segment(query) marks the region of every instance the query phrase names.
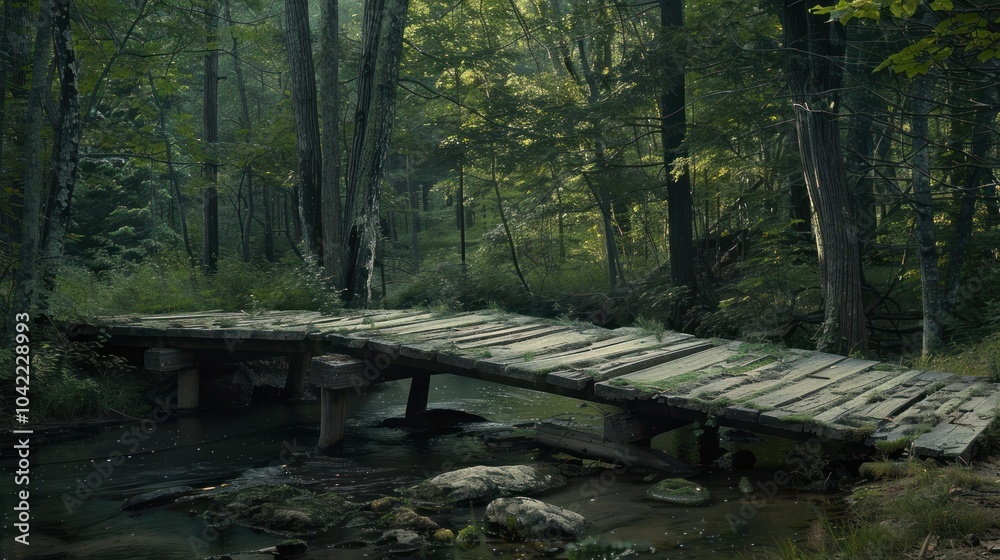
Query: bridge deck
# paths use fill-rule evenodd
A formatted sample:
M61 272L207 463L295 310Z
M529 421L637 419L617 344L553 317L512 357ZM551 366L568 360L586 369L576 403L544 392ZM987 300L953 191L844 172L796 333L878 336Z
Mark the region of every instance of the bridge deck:
M116 317L73 329L77 334L92 335L103 329L114 344L242 351L337 353L369 360L376 372L388 363L439 373L451 373L619 405L632 410L684 420L714 418L719 424L799 438L812 436L873 446L880 441L901 443L912 439L914 453L926 456L969 459L1000 404L1000 386L981 378L931 371L910 370L889 364L761 344L699 339L674 332L652 333L635 328L607 329L490 311L448 314L417 310L364 310L326 316L315 312L280 311L255 314L208 312L138 317Z

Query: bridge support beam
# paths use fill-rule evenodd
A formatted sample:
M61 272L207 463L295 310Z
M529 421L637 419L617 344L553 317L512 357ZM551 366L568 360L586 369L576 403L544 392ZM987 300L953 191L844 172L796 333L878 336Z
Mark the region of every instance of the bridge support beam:
M198 408L200 403L200 373L198 369L194 367L177 370L177 407L181 410Z
M426 411L429 397L430 374L422 372L418 372L412 377L408 397L405 414L405 418L409 419Z
M346 420L347 398L348 389L337 389L321 388L320 396L321 408L320 434L317 446L322 449L333 447L342 442L344 438Z
M703 421L701 424L701 432L698 437L699 451L699 462L703 465L710 465L723 454L720 444L720 431L718 425L712 426L706 426Z
M304 394L306 381L312 356L308 353L287 354L286 359L288 363L286 382L283 393L286 398L299 398Z

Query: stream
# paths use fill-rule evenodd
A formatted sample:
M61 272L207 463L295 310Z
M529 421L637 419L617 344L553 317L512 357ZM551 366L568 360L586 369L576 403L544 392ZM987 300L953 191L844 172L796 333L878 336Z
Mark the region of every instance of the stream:
M202 519L182 503L128 513L119 509L124 498L180 485L206 489L228 482L247 470L289 463L293 452L309 451L318 438L318 402L261 404L239 409L201 411L196 415L157 415L118 426L91 429L64 442L33 441L30 490L32 520L29 546L15 545L8 533L3 540L5 558L191 559L272 546L284 538L245 528L207 529ZM567 486L544 494L539 499L577 511L593 523L586 547L574 545L549 554L565 558L667 558L690 559L747 558L786 539L805 539L821 518L835 514L839 506L824 496L800 493L785 484L772 498L752 501L737 490L740 476L762 484L773 479L794 443L767 437L757 442L722 443L729 449L749 449L759 458L753 470L708 472L691 479L711 490L713 504L689 509L645 500L643 494L654 482L644 479L647 473L618 473L609 470L587 477L571 478ZM384 419L403 416L409 382L391 382L349 401L347 436L343 450L329 457L311 456L288 466L289 475L313 488L337 489L355 502L370 501L434 475L466 466L530 463L550 454L500 438L478 437L471 434L508 434L537 419L557 418L597 427L611 408L557 396L441 374L432 379L429 407L460 410L489 418L491 422L468 425L464 433L445 435L415 434L379 426ZM359 538L359 529L349 525L307 539L311 548L302 558L350 560L389 558L393 555L370 548L330 548ZM418 556L425 559L523 558L523 546L489 542L476 548L442 547ZM653 444L687 460L695 450L693 432L682 429L656 438ZM435 519L455 532L482 516L483 506L458 508ZM11 532L11 476L3 480L5 532ZM5 449L0 465L8 474L15 469Z

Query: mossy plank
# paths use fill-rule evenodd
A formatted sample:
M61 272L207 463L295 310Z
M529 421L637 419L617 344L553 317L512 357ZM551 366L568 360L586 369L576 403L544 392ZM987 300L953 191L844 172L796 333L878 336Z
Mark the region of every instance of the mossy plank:
M736 354L735 349L724 346L719 346L667 362L629 374L617 377L615 379L634 384L640 384L655 387L666 382L674 377L701 370L716 364L723 362Z
M689 338L676 339L665 347L650 351L647 351L635 356L629 356L615 359L608 363L592 369L592 376L594 380L601 381L632 373L707 350L715 347L710 341L700 340L693 340Z
M912 389L905 384L921 373L921 370L910 370L902 373L894 372L883 382L873 387L870 387L859 393L838 407L832 408L816 415L817 420L825 422L834 422L841 418L882 418L890 414L885 414L876 417L868 416L861 412L871 410L877 398L879 403L898 399L894 396L897 389ZM902 402L894 402L893 405L900 405Z
M794 402L782 405L781 409L796 413L808 413L815 416L845 403L865 390L877 386L888 378L892 377L895 372L874 370L869 370L824 387L822 391L818 391L808 396Z
M805 398L844 379L858 374L869 369L879 362L847 358L832 365L822 368L787 385L746 400L757 407L778 408Z
M590 364L594 362L641 352L650 348L658 347L663 344L657 336L649 336L638 338L631 336L623 336L610 339L570 352L564 352L546 356L544 358L521 362L512 367L525 371L538 372L584 364Z

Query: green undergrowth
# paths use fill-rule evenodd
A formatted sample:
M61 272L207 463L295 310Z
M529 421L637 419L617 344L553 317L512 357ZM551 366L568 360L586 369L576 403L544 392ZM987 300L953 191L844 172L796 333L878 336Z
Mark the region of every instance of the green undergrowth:
M102 419L145 417L151 409L150 398L157 385L156 380L129 366L122 359L96 353L98 343L85 344L66 341L51 335L35 333L31 360L29 424L35 426L46 424ZM0 426L12 426L17 396L15 370L0 372L0 386L4 388L0 398ZM2 350L0 354L0 362L14 363L10 350Z
M73 265L65 265L59 271L56 294L51 301L54 316L73 318L115 314L139 314L217 309L226 311L301 310L332 311L341 306L339 296L326 286L319 268L303 263L293 256L276 263L248 264L236 259L220 259L217 273L206 277L197 266L192 266L184 255L166 255L137 264L126 264L98 273Z
M865 464L861 471L862 475L875 481L857 487L848 500L848 511L842 519L822 522L803 540L782 542L773 550L752 555L752 559L803 560L818 560L840 558L855 558L895 560L901 558L916 558L928 537L939 555L950 548L963 549L962 538L971 534L986 538L1000 529L1000 512L996 495L1000 490L1000 482L992 473L966 466L939 467L934 461L909 460L900 462L881 461Z

